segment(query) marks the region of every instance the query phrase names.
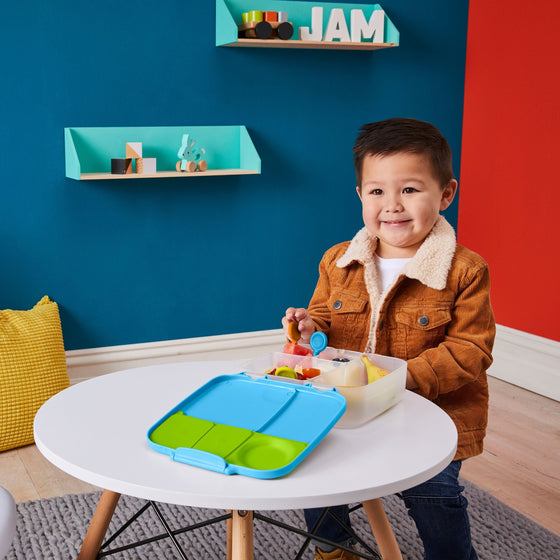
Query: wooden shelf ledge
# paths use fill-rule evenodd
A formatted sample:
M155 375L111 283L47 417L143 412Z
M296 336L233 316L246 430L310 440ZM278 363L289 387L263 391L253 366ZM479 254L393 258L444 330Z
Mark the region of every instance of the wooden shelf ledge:
M290 40L284 41L277 39L259 40L261 39L240 39L235 42L223 45L221 46L233 47L268 48L305 49L340 50L362 50L366 51L397 47L397 43L381 43L363 42L359 43L351 42L335 42L313 41Z
M80 180L96 180L119 179L140 179L177 177L182 178L197 178L207 176L243 175L257 174L260 172L255 170L235 169L218 169L212 170L210 169L203 172L194 172L190 173L186 172L168 171L160 171L153 174L140 174L136 173L126 174L98 173L80 173Z
M181 177L200 177L204 176L257 174L261 172L261 160L245 126L227 125L223 126L124 127L77 127L65 128L65 154L66 176L76 180L134 179ZM133 173L129 174L111 174L111 159L125 157L125 146L127 142L142 142L142 155L147 158L155 158L158 171L154 174ZM177 152L181 144L183 134L189 134L191 139L196 141L195 147L204 149L203 159L207 162L208 170L203 172L183 173L175 171L178 158Z
M359 50L370 51L399 46L399 32L389 18L384 13L384 31L383 42L374 42L370 39L359 42L324 41L303 41L298 39L300 27L311 27L311 11L313 7L322 7L325 11L325 19L332 9L339 8L343 10L347 22L350 22L351 13L352 9L361 10L368 21L374 10L383 10L379 4L360 4L341 2L337 3L292 1L286 0L262 0L257 4L252 4L247 0L216 0L216 46L291 49L353 50ZM289 22L294 26L294 37L288 40L272 39L265 40L239 37L239 29L243 13L255 9L256 5L260 11L282 11L287 13Z

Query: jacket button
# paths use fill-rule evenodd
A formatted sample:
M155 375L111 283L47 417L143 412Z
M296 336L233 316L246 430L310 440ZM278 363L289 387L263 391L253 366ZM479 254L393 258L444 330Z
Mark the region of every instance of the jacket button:
M424 327L428 325L429 323L429 319L427 316L423 315L418 319L418 323L422 326Z
M340 300L336 300L333 304L333 308L336 310L339 310L342 306L342 302Z

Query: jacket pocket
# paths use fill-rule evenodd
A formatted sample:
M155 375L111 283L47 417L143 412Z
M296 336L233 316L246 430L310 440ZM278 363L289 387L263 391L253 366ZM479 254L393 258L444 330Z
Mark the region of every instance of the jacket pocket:
M437 346L444 340L447 328L452 319L450 309L443 307L421 307L416 308L403 308L397 311L395 315L395 319L397 324L397 336L405 342L407 359L411 359L417 356L424 351Z
M330 297L328 301L329 308L331 309L331 313L335 314L362 313L368 303L368 299L350 292L340 291L335 291Z
M332 293L328 301L328 306L330 310L331 322L329 333L329 345L346 349L350 349L356 345L356 338L361 340L363 332L367 334L369 322L369 299L352 292L341 290L337 290Z

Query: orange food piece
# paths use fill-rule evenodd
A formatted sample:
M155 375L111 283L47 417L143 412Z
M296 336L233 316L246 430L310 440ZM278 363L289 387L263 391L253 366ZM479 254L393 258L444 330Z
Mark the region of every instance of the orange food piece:
M289 323L288 330L288 335L292 343L297 343L301 337L301 334L298 329L298 323L294 321L294 322Z
M307 378L311 378L316 377L321 374L321 373L320 369L311 367L309 368L303 368L302 370L302 374Z

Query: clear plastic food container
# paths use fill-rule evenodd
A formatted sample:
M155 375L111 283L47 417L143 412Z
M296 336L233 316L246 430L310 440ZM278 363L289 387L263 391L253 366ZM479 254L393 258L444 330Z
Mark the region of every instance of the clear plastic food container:
M271 375L271 377L299 384L310 383L318 388L325 387L335 387L346 398L347 406L346 411L335 427L340 428L353 428L363 424L389 409L402 398L405 388L407 366L404 360L386 356L349 351L328 347L317 356L305 356L275 352L264 354L245 363L245 372L252 376L262 376L277 368L284 367L307 373L311 370L316 376L303 380L299 380ZM368 374L361 356L366 356L373 365L390 372L384 376L368 383Z

